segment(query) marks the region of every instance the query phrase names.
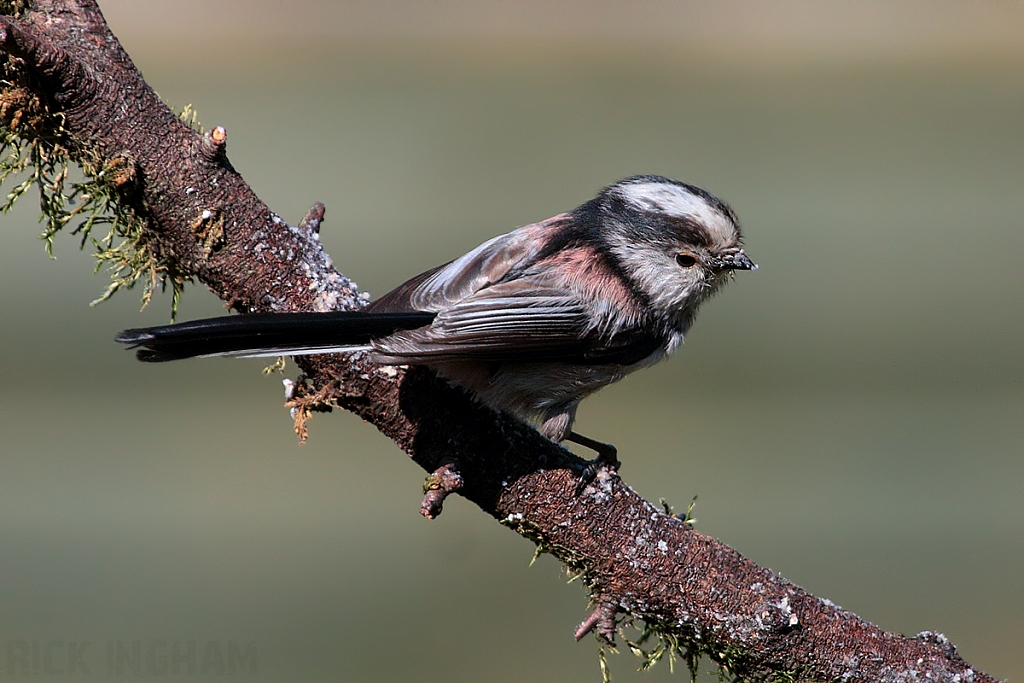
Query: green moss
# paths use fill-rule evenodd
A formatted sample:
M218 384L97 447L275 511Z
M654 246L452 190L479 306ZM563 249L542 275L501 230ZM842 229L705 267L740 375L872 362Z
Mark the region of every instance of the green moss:
M191 103L186 105L179 114L179 119L188 126L201 135L205 133L205 130L199 122L197 113Z
M691 682L696 682L700 664L704 659L716 668L719 681L734 683L754 681L769 683L791 683L808 680L804 672L777 671L748 678L736 673L749 669L748 654L732 645L725 645L709 637L696 637L680 629L677 624L651 616L635 617L627 615L617 625L618 635L633 654L640 659L639 671L644 671L665 660L673 673L677 662L681 662L688 668ZM591 596L591 606L597 604L601 593L597 578L586 571L585 558L566 547L553 542L534 524L520 515L511 515L498 521L537 544L533 561L542 553L552 554L562 562L572 582L579 579ZM619 651L599 639L600 645L599 655L603 679L610 682L610 671L607 664L607 653ZM690 501L686 513L674 515L686 524L693 524L692 512L697 497ZM671 506L662 501L668 515L672 513Z
M105 269L110 273L111 283L93 303L104 301L118 291L142 284L142 306L146 307L155 291L171 288L173 319L186 279L169 259L163 258L151 247L147 212L138 183L136 160L126 155L103 159L94 148L76 144L64 127L64 115L49 110L26 84L28 78L17 59L8 56L3 62L0 83L0 188L8 189L0 211L6 212L33 187L38 191L43 229L40 237L48 254L53 255L55 236L61 232L69 232L79 238L81 248L92 247L96 260L96 270ZM77 165L81 170L81 179L71 179L72 170ZM194 113L187 109L188 115L194 121Z
M0 0L0 14L6 15L19 16L28 8L30 4L29 0Z
M264 375L269 375L275 372L283 373L286 366L286 360L284 356L278 356L274 363L268 366L264 367L262 371Z

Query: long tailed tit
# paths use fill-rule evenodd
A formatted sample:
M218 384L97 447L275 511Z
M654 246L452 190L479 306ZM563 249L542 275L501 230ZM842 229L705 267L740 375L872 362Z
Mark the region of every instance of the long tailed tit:
M116 341L138 347L138 360L156 362L201 356L276 356L368 350L373 362L392 365L425 365L472 392L482 403L539 426L541 433L557 443L569 439L598 451L597 464L618 466L614 448L571 431L578 405L584 397L636 370L650 366L675 351L693 322L699 306L729 280L733 271L757 268L744 253L737 218L731 207L702 189L664 177L644 175L621 180L574 210L491 239L461 257L412 278L361 311L233 316L121 332Z

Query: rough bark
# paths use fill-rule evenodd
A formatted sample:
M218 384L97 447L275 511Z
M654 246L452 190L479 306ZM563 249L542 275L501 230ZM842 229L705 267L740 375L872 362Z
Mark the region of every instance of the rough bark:
M514 420L484 408L424 369L379 368L357 356L313 356L299 361L305 376L290 391L299 426L310 410L336 404L368 420L432 476L423 511L437 514L444 496L455 491L503 524L530 538L582 576L598 605L577 633L614 637L616 617L644 620L660 636L692 655L706 654L745 680L856 681L995 681L964 662L943 635L926 632L912 638L886 631L810 594L642 499L616 476L603 472L578 496L574 490L583 462ZM64 116L59 126L18 133L49 135L67 148L75 161L128 161L132 182L118 186L118 201L131 205L144 222L140 243L176 274L196 278L240 312L358 308L363 303L349 280L335 270L316 237L323 206L315 206L297 228L287 225L258 198L226 159L226 133L220 127L202 135L180 121L148 86L108 28L94 0L37 0L27 12L0 18L0 50L19 81L3 87L29 89L51 116ZM4 108L2 124L17 131L22 123Z

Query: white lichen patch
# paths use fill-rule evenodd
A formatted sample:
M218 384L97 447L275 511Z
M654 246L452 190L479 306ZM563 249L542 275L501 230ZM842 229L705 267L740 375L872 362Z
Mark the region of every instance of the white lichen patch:
M296 382L290 379L283 379L282 382L284 386L284 391L286 400L290 400L294 398L297 386Z
M612 492L611 482L612 476L605 470L601 470L590 484L584 489L585 493L590 493L596 503L603 504L610 501Z

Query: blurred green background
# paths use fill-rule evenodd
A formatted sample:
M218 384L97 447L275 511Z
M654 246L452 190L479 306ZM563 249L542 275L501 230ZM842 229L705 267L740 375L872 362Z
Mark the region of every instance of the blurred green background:
M322 238L339 268L374 295L499 233L576 206L609 182L633 173L659 173L697 183L733 203L760 271L743 274L706 308L678 356L583 403L579 430L619 446L625 479L649 500L663 497L681 509L698 494L697 526L806 588L892 631L944 631L970 663L1002 679L1024 680L1024 4L985 4L511 3L154 2L100 1L112 26L153 87L176 109L192 102L203 124L228 128L230 160L271 207L294 224L317 199L328 205ZM140 316L134 291L90 309L106 282L70 237L59 240L52 263L43 252L31 197L2 219L0 237L0 673L11 679L67 680L11 659L11 648L91 642L83 659L94 677L109 677L105 643L187 642L256 643L258 681L599 681L596 644L570 637L586 610L586 597L547 556L528 569L533 546L456 498L435 523L417 515L423 473L372 428L346 413L315 417L308 445L297 447L278 376L263 377L261 361L208 360L146 368L110 340L119 328L166 322L170 297L160 297ZM199 286L186 292L180 320L221 314L221 303ZM631 654L611 658L615 680L672 681L667 665L639 675Z

